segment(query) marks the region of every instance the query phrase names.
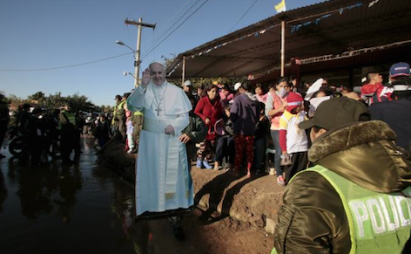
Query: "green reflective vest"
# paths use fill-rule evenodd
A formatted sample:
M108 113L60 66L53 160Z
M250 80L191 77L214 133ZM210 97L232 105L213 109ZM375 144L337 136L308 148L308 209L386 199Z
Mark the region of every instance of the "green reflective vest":
M113 117L111 123L113 125L114 125L116 117L117 105L113 107Z
M75 127L76 123L75 115L72 113L64 110L63 112L62 110L62 114L64 114L67 118L69 122L70 123L74 125Z
M124 116L125 118L125 112L124 107L123 109L125 102L126 104L126 100L123 101L122 101L117 105L116 112L116 117L120 119L119 120L123 118Z
M117 106L117 110L123 110L123 107L126 102L126 100L124 100L120 102Z
M145 115L140 111L135 111L134 110L133 115L137 116L141 115L141 116Z
M364 188L349 180L321 166L316 166L296 174L303 173L307 171L312 171L321 174L334 188L341 198L348 221L350 230L351 246L350 254L354 253L365 254L401 253L410 236L411 224L411 188L409 187L400 192L387 194L375 192ZM274 248L273 253L277 253Z

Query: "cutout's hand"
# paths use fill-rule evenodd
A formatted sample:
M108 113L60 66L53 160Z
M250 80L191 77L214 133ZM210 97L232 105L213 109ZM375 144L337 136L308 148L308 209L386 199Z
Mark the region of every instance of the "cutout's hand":
M151 79L150 71L148 68L144 70L142 74L142 83L141 83L143 88L146 88L149 83Z
M175 131L173 126L172 125L168 125L165 129L164 131L166 135L167 133L168 135L173 134L174 136Z

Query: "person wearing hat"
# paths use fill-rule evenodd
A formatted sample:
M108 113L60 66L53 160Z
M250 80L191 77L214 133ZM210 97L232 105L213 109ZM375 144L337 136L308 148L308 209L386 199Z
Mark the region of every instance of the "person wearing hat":
M392 92L393 94L392 82L404 79L410 77L410 67L407 63L401 62L393 64L390 68L389 75L389 84L386 86L382 86L378 87L378 88L373 95L373 101L376 102L392 101Z
M126 132L126 101L130 93L124 93L119 104L117 105L116 110L116 118L118 122L118 133L122 134L121 135L122 141L125 143L127 137Z
M380 120L385 122L394 130L397 135L397 144L411 154L411 80L408 76L408 78L398 80L391 83L393 89L393 93L392 95L393 101L389 101L380 103L376 103L372 104L369 108L371 115L372 120Z
M121 95L117 94L115 97L115 106L113 108L113 115L111 123L112 127L112 133L115 134L118 130L118 120L116 116L117 108L120 103L122 99Z
M375 92L374 93L372 98L373 102L379 102L392 101L392 100L391 96L393 92L393 87L392 89L391 83L402 78L403 77L409 77L410 75L410 67L407 63L399 62L401 63L397 63L393 64L390 68L389 75L389 84L387 85L379 86Z
M236 92L240 92L239 89L241 88L242 84L239 82L238 82L234 85L234 89Z
M303 97L299 93L289 92L287 99L287 105L282 116L281 116L279 124L279 137L282 154L282 164L285 165L289 164L290 165L285 172L285 185L287 185L291 178L298 172L307 168L308 161L307 157L308 143L307 137L305 131L298 128L298 124L306 119L304 111Z
M184 91L187 95L188 96L192 94L192 84L190 80L186 80L183 84L183 89Z
M283 195L283 204L277 215L278 220L275 229L273 253L339 253L343 254L354 253L401 253L410 235L411 223L410 211L411 205L411 164L395 144L395 133L383 121L369 121L369 113L365 105L360 102L344 97L330 99L320 104L313 118L299 124L300 129L311 129L310 136L313 143L308 153L309 160L316 165L297 174L289 183Z
M239 89L240 94L235 97L230 110L230 118L233 123L235 149L236 153L235 158L235 170L232 174L238 175L240 171L243 155L244 147L247 154L247 177L251 177L251 168L253 164L254 154L254 136L257 122L259 121L260 114L260 110L257 98L251 93L251 85L248 81L243 83Z
M406 80L410 77L410 66L408 63L402 62L401 62L393 64L390 68L389 75L390 81L391 83L395 81Z

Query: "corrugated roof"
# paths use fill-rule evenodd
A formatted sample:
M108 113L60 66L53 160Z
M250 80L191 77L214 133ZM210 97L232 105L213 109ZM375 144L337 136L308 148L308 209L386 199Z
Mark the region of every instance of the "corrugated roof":
M389 0L367 0L363 1L353 0L332 0L284 12L276 15L182 53L178 55L168 69L170 77L181 77L183 56L186 56L186 77L221 77L244 76L251 74L258 76L266 73L280 65L281 30L280 26L281 20L285 20L287 24L286 31L285 58L288 63L292 57L301 59L331 54L340 54L344 52L388 44L395 42L411 40L410 26L411 20L411 1Z

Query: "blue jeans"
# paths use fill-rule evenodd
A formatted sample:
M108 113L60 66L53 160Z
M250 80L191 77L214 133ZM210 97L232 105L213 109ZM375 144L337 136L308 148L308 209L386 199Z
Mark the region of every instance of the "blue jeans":
M278 176L282 175L283 171L282 167L280 166L281 158L282 151L281 151L279 135L279 130L271 130L271 137L272 137L275 148L275 157L274 164L277 177Z
M223 158L226 158L226 163L234 164L235 152L234 136L223 136L218 138L217 137L215 156L215 161L217 161L222 165Z

